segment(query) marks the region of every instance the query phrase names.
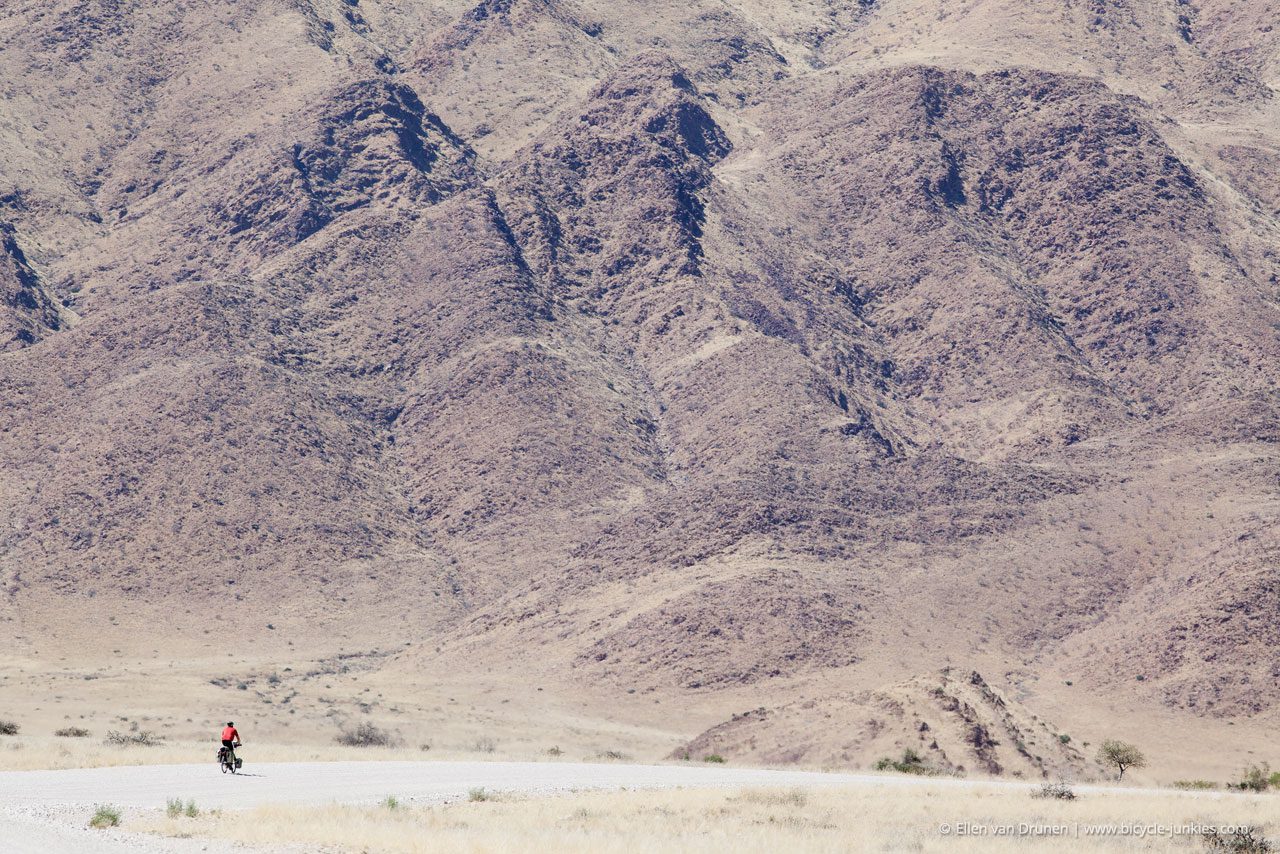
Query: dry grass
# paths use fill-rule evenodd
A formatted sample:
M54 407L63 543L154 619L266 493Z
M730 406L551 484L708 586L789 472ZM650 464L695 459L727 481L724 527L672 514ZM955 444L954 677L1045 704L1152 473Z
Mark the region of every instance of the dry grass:
M1026 823L1043 825L1231 823L1265 825L1272 838L1280 832L1280 798L1260 796L1191 795L1170 792L1086 794L1074 802L1033 800L1031 784L1024 789L940 784L906 788L895 786L730 791L681 789L650 792L587 793L558 797L465 802L433 806L370 806L264 807L244 813L225 813L194 819L139 818L130 829L175 836L211 837L257 844L293 843L341 851L374 851L392 854L455 850L473 852L544 851L598 853L649 850L694 852L859 851L1092 851L1203 850L1201 839L1188 837L1106 838L1073 835L1055 840L1025 836L1018 838L965 838L940 833L941 822L968 822L985 826Z

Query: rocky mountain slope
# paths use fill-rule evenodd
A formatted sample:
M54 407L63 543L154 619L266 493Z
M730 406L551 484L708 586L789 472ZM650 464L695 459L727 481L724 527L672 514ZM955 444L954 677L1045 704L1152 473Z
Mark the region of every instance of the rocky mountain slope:
M0 18L0 138L9 154L0 168L0 632L31 657L96 649L210 649L209 623L268 649L348 641L413 645L388 666L417 671L467 666L546 670L568 691L586 684L627 697L760 698L749 736L769 759L801 756L789 739L817 709L893 708L894 746L910 746L912 714L940 668L980 672L1034 709L1023 716L1058 714L1063 677L1135 707L1254 720L1280 700L1276 425L1280 354L1280 40L1274 3L1088 2L709 2L274 0L262 4L61 1L12 3ZM871 736L800 751L853 763L891 742ZM988 760L1042 774L1077 761L1058 753ZM957 740L943 764L973 765Z

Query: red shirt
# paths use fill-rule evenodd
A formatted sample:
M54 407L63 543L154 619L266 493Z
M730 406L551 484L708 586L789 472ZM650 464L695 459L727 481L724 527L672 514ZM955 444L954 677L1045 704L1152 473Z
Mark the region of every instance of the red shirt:
M227 726L222 732L222 740L227 741L239 741L239 736L238 732L235 727Z

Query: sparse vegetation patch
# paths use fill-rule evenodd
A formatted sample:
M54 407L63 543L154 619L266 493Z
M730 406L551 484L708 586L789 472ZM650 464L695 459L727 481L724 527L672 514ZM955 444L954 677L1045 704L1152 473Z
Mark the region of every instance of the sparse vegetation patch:
M120 747L146 747L157 746L163 742L162 738L147 730L139 730L135 732L123 733L116 731L109 731L104 739L104 745Z
M90 826L98 829L102 829L119 826L121 819L121 813L119 809L115 807L107 805L98 805L95 811L89 822Z
M370 722L366 721L360 723L352 729L343 729L335 738L337 743L344 746L357 747L394 747L400 742L393 734L376 726Z
M919 753L913 749L907 748L903 752L900 758L896 760L888 757L881 758L873 766L875 770L882 771L889 770L916 775L933 776L939 773L937 769L927 764Z
M1237 782L1228 784L1229 788L1241 791L1260 793L1266 791L1273 786L1273 781L1280 775L1272 773L1267 762L1260 765L1251 765L1242 772L1241 779Z
M166 815L173 820L180 817L195 818L199 817L201 813L194 800L189 799L185 802L180 798L169 798L166 803Z
M1275 846L1255 828L1247 827L1228 832L1214 829L1205 831L1203 836L1206 849L1211 852L1223 852L1223 854L1269 854L1276 850Z
M1065 782L1050 783L1046 782L1037 789L1033 791L1032 797L1040 799L1071 800L1075 800L1077 796L1069 784Z

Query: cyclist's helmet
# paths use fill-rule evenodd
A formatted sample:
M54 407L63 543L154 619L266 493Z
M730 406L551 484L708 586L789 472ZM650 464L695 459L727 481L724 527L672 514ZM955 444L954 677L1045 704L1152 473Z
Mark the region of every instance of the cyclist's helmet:
M233 727L234 725L234 723L229 721L226 725L229 726Z

